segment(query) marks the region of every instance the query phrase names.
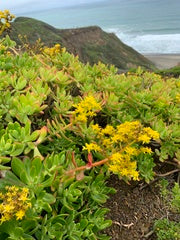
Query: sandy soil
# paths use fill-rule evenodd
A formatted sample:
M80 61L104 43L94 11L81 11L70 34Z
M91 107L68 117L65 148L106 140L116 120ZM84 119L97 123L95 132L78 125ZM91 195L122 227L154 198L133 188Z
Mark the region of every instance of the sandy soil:
M156 66L160 69L167 69L175 66L180 64L180 54L144 54L144 56L154 63L155 63Z

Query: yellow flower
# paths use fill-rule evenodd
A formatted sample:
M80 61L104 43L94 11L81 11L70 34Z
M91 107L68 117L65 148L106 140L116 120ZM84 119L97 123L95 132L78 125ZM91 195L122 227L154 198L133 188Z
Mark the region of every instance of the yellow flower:
M14 206L9 204L5 204L7 205L4 205L4 207L3 211L8 213L12 211L14 208Z
M9 191L16 192L17 192L19 188L15 186L6 186L5 189ZM8 194L8 193L7 192L7 194Z
M7 197L7 202L11 202L13 199L11 196L9 197Z
M33 207L31 206L33 205L29 202L27 202L26 205L26 209Z
M97 124L93 125L92 124L92 129L97 133L99 133L101 130L100 126Z
M123 135L118 133L119 134L115 134L115 135L111 137L112 142L115 143L121 142L124 141L124 136Z
M75 120L78 121L87 122L88 117L91 117L96 116L96 112L101 110L101 104L97 102L95 98L92 96L88 96L84 98L80 103L72 105L76 108L74 112L73 113L75 116Z
M111 135L114 134L115 129L114 128L113 126L109 125L107 125L103 130L102 128L102 133L105 134Z
M31 203L30 203L28 198L29 190L26 188L21 188L14 186L6 186L5 189L6 189L6 193L3 194L3 196L1 192L2 199L2 203L0 205L0 213L1 211L0 221L1 223L5 221L9 221L9 220L14 218L14 216L17 220L22 219L22 218L25 214L26 210L31 207Z
M4 215L2 215L0 219L1 224L6 221L7 221L7 217Z
M5 213L5 215L4 215L6 219L6 221L9 221L11 218L11 214L9 213Z
M134 181L139 181L139 175L138 171L133 171L131 174Z
M132 178L135 180L138 180L139 173L138 172L136 169L137 167L137 163L135 161L131 161L130 156L126 154L122 154L122 153L117 152L111 155L110 162L108 163L108 167L110 171L115 172L113 173L118 174L123 177Z
M110 147L112 145L112 141L108 138L109 139L103 139L102 143L104 147Z
M138 137L138 141L144 143L142 144L146 143L149 143L151 139L147 134L143 134Z
M143 131L151 138L155 140L158 140L159 138L159 133L158 132L153 130L149 127L145 127L147 128L143 128Z
M92 150L97 151L101 151L100 145L99 147L96 143L90 143L89 145L87 142L83 148L83 150L87 150L89 154Z
M138 150L136 148L132 147L127 147L124 149L127 154L131 156L132 155L136 156L137 154L138 156Z
M86 114L82 113L83 114L79 114L76 118L76 121L78 121L86 123L87 122L87 118Z
M121 124L117 126L117 133L120 137L121 136L122 141L126 142L134 140L137 138L137 134L139 131L141 127L141 126L140 122L136 121L132 122L126 122Z
M27 195L28 194L22 194L19 199L20 200L24 202L27 200L28 200Z
M16 219L19 220L20 220L24 217L25 213L25 211L24 210L20 210L18 211L17 211L15 215L16 215Z
M28 194L29 192L30 191L26 188L22 188L22 193L24 193Z
M49 47L45 47L43 50L42 48L42 52L52 57L61 52L61 49L60 44L55 44L54 47L48 48Z
M144 153L148 153L151 154L152 152L151 148L145 147L141 147L140 150L140 152Z
M55 46L53 46L57 49L60 49L60 44L55 44Z
M10 27L10 23L15 16L11 14L10 13L8 10L3 10L5 11L0 11L0 36L4 31L5 30Z

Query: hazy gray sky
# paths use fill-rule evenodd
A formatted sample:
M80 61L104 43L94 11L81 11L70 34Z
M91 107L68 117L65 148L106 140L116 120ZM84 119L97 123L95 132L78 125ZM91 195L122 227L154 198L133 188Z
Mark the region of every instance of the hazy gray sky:
M44 0L0 0L0 10L8 9L12 12L14 13L32 11L36 10L52 8L57 7L61 7L75 5L87 3L89 3L102 1L104 0L48 0L50 1Z

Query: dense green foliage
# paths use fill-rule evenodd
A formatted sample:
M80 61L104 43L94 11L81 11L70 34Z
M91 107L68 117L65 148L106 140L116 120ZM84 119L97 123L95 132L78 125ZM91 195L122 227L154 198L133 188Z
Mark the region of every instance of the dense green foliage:
M123 172L116 172L119 176L127 181L131 179L144 179L148 182L154 178L154 158L164 161L168 159L178 165L179 157L179 93L180 84L179 79L173 78L165 79L154 73L144 72L139 68L136 73L118 75L115 66L109 67L101 63L92 66L83 64L75 57L67 52L58 45L53 48L42 49L40 54L35 54L31 51L22 53L15 48L15 43L7 37L0 42L0 162L1 175L0 188L3 194L9 195L10 199L5 199L0 195L3 201L0 205L1 211L0 239L15 240L32 239L36 240L63 239L73 240L78 239L109 239L109 237L102 234L101 230L111 225L111 221L104 219L107 210L102 207L108 197L114 190L106 186L105 182L114 166L107 165L111 156L117 156L117 151L120 156ZM116 130L121 132L118 137L123 139L114 145L108 140L112 138L110 131L114 134ZM27 199L32 203L27 210L16 211L12 209L22 205ZM92 131L93 126L98 126L102 139ZM28 193L21 196L21 190L17 189L13 190L7 186L11 187L15 186ZM14 196L16 191L20 196L20 204ZM157 140L157 131L161 139ZM97 144L102 143L102 150ZM103 141L104 137L107 146Z
M180 239L180 223L175 223L177 222L170 221L167 219L160 219L155 222L154 228L158 238L158 240L176 240Z

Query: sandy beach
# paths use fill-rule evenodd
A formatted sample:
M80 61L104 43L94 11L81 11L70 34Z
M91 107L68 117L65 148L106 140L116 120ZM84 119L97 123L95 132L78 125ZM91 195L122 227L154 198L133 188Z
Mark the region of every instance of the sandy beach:
M144 54L144 56L154 63L158 67L156 68L163 69L167 69L175 66L180 64L180 54Z

